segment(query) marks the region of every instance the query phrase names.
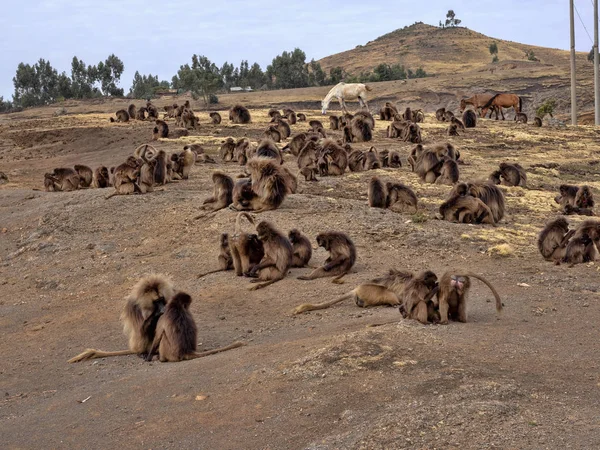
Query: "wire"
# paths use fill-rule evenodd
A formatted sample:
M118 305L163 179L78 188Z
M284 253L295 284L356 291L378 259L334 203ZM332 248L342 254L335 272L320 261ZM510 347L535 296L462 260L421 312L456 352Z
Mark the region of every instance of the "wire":
M576 6L574 0L573 2L574 8L584 29L586 32L591 43L594 45L594 42L585 25L582 19Z

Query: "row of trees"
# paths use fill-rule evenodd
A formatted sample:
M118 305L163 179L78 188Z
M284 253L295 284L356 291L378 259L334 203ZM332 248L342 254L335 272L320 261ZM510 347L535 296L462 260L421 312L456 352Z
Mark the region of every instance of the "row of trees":
M191 64L182 65L171 81L161 80L155 74L143 75L136 70L128 96L132 98L148 99L155 96L157 91L171 88L183 91L191 91L195 98L203 98L207 105L218 91L226 91L233 86L250 87L254 89L284 89L337 84L344 79L349 82L385 81L426 76L425 71L418 69L415 73L399 64L393 65L381 64L372 71L355 76L348 76L341 67L333 67L328 75L314 59L307 63L305 53L297 48L290 52L285 51L273 59L264 72L258 63L250 65L247 60L243 60L238 67L226 62L220 68L203 55L192 55ZM124 68L123 62L116 55L110 55L106 60L94 65L87 65L75 56L72 61L70 77L66 72L59 73L48 61L41 59L33 65L20 63L13 79L15 89L12 102L0 98L0 112L12 109L49 104L63 99L78 98L90 98L104 96L124 96L124 90L118 87Z

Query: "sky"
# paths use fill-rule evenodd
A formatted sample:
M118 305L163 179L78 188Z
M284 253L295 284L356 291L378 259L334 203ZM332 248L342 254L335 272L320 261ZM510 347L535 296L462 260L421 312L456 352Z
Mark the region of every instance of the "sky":
M452 8L464 26L491 37L553 48L569 49L569 12L567 0L438 0L416 1L412 0L378 1L350 0L266 0L244 1L171 0L164 2L152 0L104 0L98 1L30 0L9 3L0 16L0 28L3 32L0 42L0 95L10 99L14 90L12 80L19 62L33 64L40 58L48 59L59 72L65 71L70 75L71 60L75 54L87 64L97 64L113 52L124 62L125 68L120 85L127 93L136 70L143 74L152 74L169 81L182 64L190 63L192 54L205 55L220 67L226 61L238 66L242 59L259 63L264 70L275 56L298 47L306 53L307 60L320 58L356 47L387 33L418 21L436 25ZM575 0L575 4L589 33L593 37L593 0ZM593 45L576 14L576 49L588 52Z

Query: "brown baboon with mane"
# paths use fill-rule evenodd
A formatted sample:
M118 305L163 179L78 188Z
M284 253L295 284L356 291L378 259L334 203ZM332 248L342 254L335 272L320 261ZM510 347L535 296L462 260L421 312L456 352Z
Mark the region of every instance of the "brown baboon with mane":
M251 123L251 117L250 113L248 109L241 105L234 105L229 111L229 120L236 124L246 124Z
M372 129L368 122L361 116L355 116L351 122L350 130L352 135L352 142L369 142L372 138Z
M52 173L46 173L44 176L44 182L45 190L49 192L56 191L70 191L77 190L81 183L81 177L74 169L66 168L55 168Z
M121 109L116 112L116 121L114 118L110 117L110 122L128 122L130 118L130 116L127 110Z
M297 162L301 174L305 176L305 181L317 181L316 175L318 171L317 161L318 162L317 153L319 149L318 144L313 140L306 142L306 143L298 155Z
M93 177L93 172L91 168L87 166L83 165L74 165L74 169L80 177L80 181L79 188L89 188L92 183Z
M436 311L437 302L433 299L438 290L437 277L432 271L425 271L407 281L404 286L402 304L400 311L405 318L417 320L423 324L434 323L438 322L439 316Z
M271 158L277 160L281 164L283 164L283 155L273 141L269 139L264 139L258 144L255 155L258 157L262 157Z
M212 124L220 124L222 120L221 115L217 112L210 112L209 115L212 121Z
M291 131L290 127L288 123L282 119L278 119L274 121L275 127L276 127L280 134L282 140L284 140L290 137L291 133Z
M370 207L381 208L387 208L387 195L386 188L382 181L377 177L372 177L368 187L368 201Z
M465 128L475 128L477 123L477 116L475 112L475 111L469 109L464 111L463 116L463 121Z
M137 110L135 105L134 104L130 104L128 108L128 112L130 120L137 119Z
M336 116L330 116L329 119L330 125L330 129L333 130L339 130L340 128L340 122L338 117Z
M569 224L564 217L559 217L547 223L538 236L537 245L540 252L544 259L548 261L552 261L556 263L562 261L566 253L566 247L569 239L575 231L569 231Z
M386 203L386 208L396 211L398 206L401 210L405 206L413 206L415 214L418 210L418 200L414 191L408 186L402 183L397 183L387 182L386 185L387 194Z
M94 188L106 188L110 186L109 175L108 169L104 166L99 166L94 170L93 180L92 184Z
M269 126L263 133L263 137L272 141L276 142L280 142L281 140L281 135L278 129L274 126Z

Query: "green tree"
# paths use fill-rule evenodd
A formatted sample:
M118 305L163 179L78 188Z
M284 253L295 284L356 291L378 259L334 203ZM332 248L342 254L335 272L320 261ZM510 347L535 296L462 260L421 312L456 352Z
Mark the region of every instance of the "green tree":
M266 84L267 80L265 75L258 63L254 63L248 71L247 76L247 84L254 89L259 89Z
M534 51L532 50L526 50L525 53L525 57L530 61L539 61L539 60L535 55Z
M118 84L121 76L124 70L124 64L116 55L112 54L103 62L99 62L98 66L94 69L92 69L95 80L99 81L101 85L102 94L106 96L108 95L113 96L123 96L124 92L122 88L118 88Z
M71 65L71 87L73 98L91 98L94 94L94 83L96 80L96 68L91 66L88 67L83 61L74 56Z
M427 74L425 70L421 67L420 67L416 70L415 74L415 78L423 78L427 77Z
M321 86L326 85L327 77L320 64L313 59L309 62L309 84L315 86Z
M536 116L542 119L543 119L547 114L553 117L553 113L557 103L555 99L551 98L546 100L536 109Z
M11 111L13 108L13 103L7 100L6 102L2 96L0 96L0 113L3 113Z
M305 53L297 47L291 52L284 51L282 54L277 56L273 59L272 64L267 67L266 73L268 82L273 88L280 89L308 87L309 82L308 69L305 61L306 57Z
M337 66L330 69L330 74L329 78L330 84L334 84L333 85L337 84L342 81L343 77L343 70L341 67Z
M459 25L462 21L458 19L456 19L456 16L453 10L450 10L447 12L445 24L447 26L454 27Z
M13 82L15 90L13 97L14 104L21 107L28 107L48 104L54 102L58 95L58 85L59 79L57 71L51 66L50 62L43 59L41 59L32 66L28 64L19 63Z
M166 89L170 88L170 83L167 81L159 81L158 76L154 76L150 74L148 76L144 75L140 75L136 70L128 96L132 98L141 99L149 99L154 97L157 89Z
M192 55L192 65L187 65L181 66L176 76L173 77L173 87L177 89L189 90L194 98L202 98L207 106L210 104L210 96L223 86L223 81L219 70L217 66L204 56Z
M234 78L234 71L235 69L233 65L225 62L220 70L220 74L222 78L223 82L223 86L227 89L232 86L234 86L236 81L239 81Z
M498 62L498 46L496 42L492 42L489 46L489 51L492 56L492 61L493 63Z
M381 63L373 69L373 72L376 76L377 80L372 80L375 81L389 81L393 79L393 73L392 69L388 64L382 63Z

